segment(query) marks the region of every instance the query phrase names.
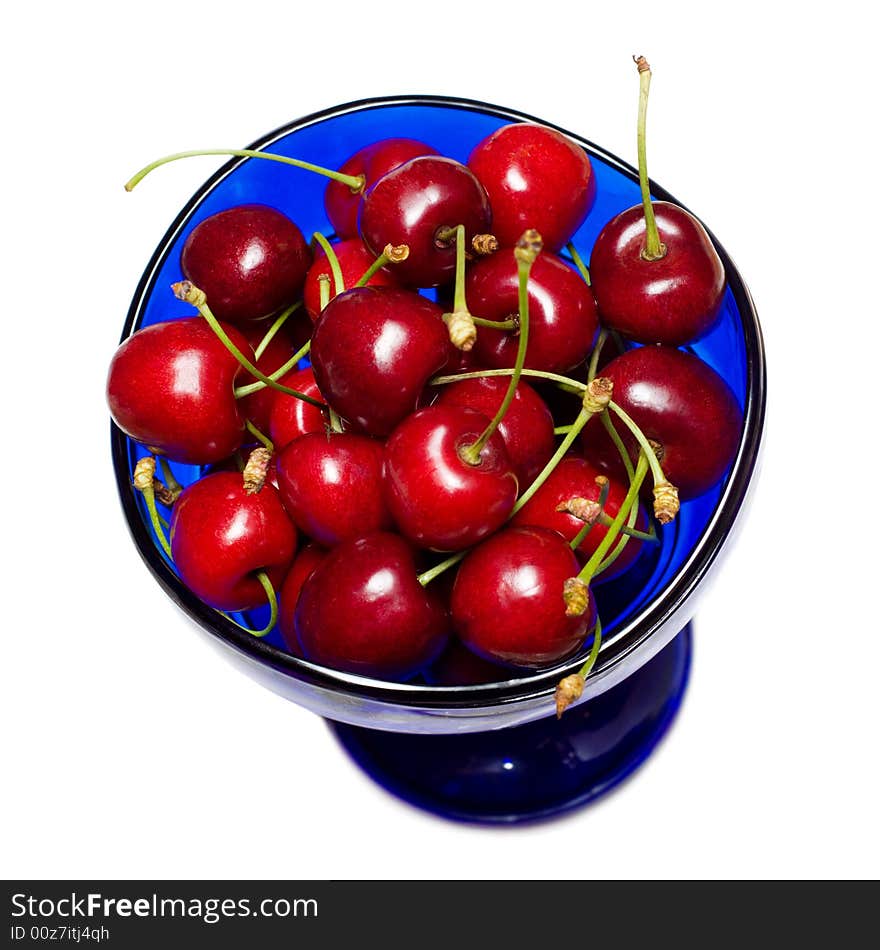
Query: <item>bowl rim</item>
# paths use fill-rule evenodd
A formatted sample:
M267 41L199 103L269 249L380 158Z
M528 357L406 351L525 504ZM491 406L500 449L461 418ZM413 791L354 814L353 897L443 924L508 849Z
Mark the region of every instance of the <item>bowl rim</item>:
M185 587L158 550L141 517L131 481L133 444L111 421L111 448L120 502L137 551L168 596L203 629L242 655L311 686L343 692L353 697L428 710L477 710L550 698L560 678L579 670L584 657L570 659L545 670L492 683L462 686L444 686L389 682L323 667L295 657L243 630L222 614L207 606ZM745 343L746 383L740 443L725 485L708 522L690 554L664 589L602 645L590 681L596 681L645 648L651 638L685 603L713 565L745 499L757 462L762 438L766 399L766 365L762 334L752 296L729 254L707 227L708 233L725 267L727 282L739 310ZM638 170L591 141L545 120L506 107L466 98L420 94L407 94L360 99L321 110L292 121L260 137L246 148L253 150L265 149L293 132L349 113L403 106L452 109L481 113L513 122L530 122L559 131L597 158L636 182ZM209 177L184 205L160 241L140 279L130 305L120 343L133 333L153 284L179 234L207 195L249 158L232 158ZM651 179L650 190L654 197L690 210Z

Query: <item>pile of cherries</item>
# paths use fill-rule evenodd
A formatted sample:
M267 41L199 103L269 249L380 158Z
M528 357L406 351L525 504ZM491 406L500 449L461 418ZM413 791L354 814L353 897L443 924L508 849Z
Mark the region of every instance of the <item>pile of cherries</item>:
M314 663L372 677L453 685L496 680L553 665L591 647L583 667L556 690L558 711L580 695L602 639L592 586L627 571L684 502L713 488L726 473L738 445L742 412L724 380L700 358L682 349L713 327L726 289L723 266L701 224L678 206L649 199L643 132L650 71L640 57L639 163L643 202L605 223L586 267L570 241L594 205L596 182L588 154L556 130L532 124L505 125L477 144L464 165L411 138L384 139L360 149L336 172L265 152L231 151L311 169L329 177L324 204L334 235L315 234L310 245L291 219L268 205L233 206L198 223L183 245L175 294L199 312L138 330L121 344L110 365L107 396L114 423L147 450L134 472L158 539L182 580L203 602L225 613L271 606L262 636L277 626L290 653ZM202 476L185 487L179 484L168 460L202 467ZM149 165L128 184L129 190L152 168L190 152Z

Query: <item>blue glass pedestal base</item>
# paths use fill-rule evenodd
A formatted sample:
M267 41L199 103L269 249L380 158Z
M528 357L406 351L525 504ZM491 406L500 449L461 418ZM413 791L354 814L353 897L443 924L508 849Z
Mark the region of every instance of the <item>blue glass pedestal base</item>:
M552 718L494 732L439 736L391 733L332 722L331 727L348 753L374 780L407 802L452 820L495 824L507 824L542 819L588 804L620 783L644 761L667 730L678 711L687 682L691 655L691 633L689 625L658 655L628 679L593 700L569 710L559 722Z

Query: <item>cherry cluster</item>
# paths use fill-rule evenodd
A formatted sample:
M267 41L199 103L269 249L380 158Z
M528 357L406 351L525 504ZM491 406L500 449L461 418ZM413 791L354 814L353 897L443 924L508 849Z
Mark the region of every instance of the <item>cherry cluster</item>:
M556 690L558 711L580 695L602 639L592 586L627 571L685 501L709 490L723 477L735 453L741 425L740 407L721 376L685 347L714 325L726 286L723 266L700 222L676 205L649 199L643 131L650 71L640 58L639 166L644 201L604 224L587 267L570 241L595 203L596 181L588 154L557 130L527 123L504 125L475 146L466 165L443 156L423 142L400 138L373 142L334 171L264 152L230 152L304 167L326 176L325 207L334 234L306 241L296 224L272 206L241 204L207 218L193 228L182 249L176 295L199 312L138 330L120 345L111 363L106 393L114 422L146 449L134 473L160 542L183 582L208 605L224 613L271 607L264 635L277 626L291 654L325 666L378 678L452 684L490 681L556 664L590 646L584 667ZM186 488L177 482L168 460L200 466L204 474ZM131 189L151 168L192 153L179 153L149 165L126 186Z

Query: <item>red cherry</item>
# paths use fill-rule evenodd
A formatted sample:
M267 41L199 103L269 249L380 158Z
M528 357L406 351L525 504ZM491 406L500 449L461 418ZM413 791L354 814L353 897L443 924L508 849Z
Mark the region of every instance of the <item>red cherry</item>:
M551 665L573 654L582 644L595 619L592 596L590 609L581 617L567 617L563 593L565 580L577 576L580 567L570 547L558 533L541 527L513 527L497 533L473 550L460 565L452 593L451 608L454 628L466 646L485 659L521 667L538 668Z
M565 373L583 360L591 350L598 326L597 308L590 289L579 275L553 254L544 251L532 265L528 286L530 330L525 363L526 368ZM504 250L480 261L469 270L466 282L466 292L469 308L474 315L490 320L506 320L518 315L518 276L517 265L512 251ZM518 331L503 331L479 327L474 349L479 363L493 368L514 367L518 343Z
M643 205L629 208L607 223L597 238L591 254L590 267L593 288L603 323L638 342L679 346L695 340L710 329L719 315L725 288L724 267L705 229L692 215L672 203L657 201L652 204L660 237L666 248L665 255L656 260L646 260L641 256L646 244L646 230Z
M304 435L290 443L278 457L277 467L279 487L285 507L298 528L323 545L334 546L345 540L394 526L382 496L383 444L365 436L348 433L316 432Z
M459 641L453 640L444 652L424 673L425 678L429 684L439 686L453 686L476 685L503 681L509 679L511 674L509 669L490 662L476 655L462 645Z
M255 363L258 369L266 375L270 375L286 363L297 351L305 341L297 342L301 337L301 324L299 320L288 330L288 325L297 315L293 314L282 328L271 340ZM267 386L239 399L240 411L244 418L250 420L262 433L268 433L272 408L277 397L293 399ZM244 324L241 331L255 352L269 328L269 323L265 322L260 324ZM244 369L241 376L237 381L240 386L255 382L255 378ZM319 415L321 411L310 407ZM300 400L296 400L303 405L309 405Z
M548 407L535 390L521 379L518 383L513 400L497 431L502 437L520 487L526 488L555 452L554 421ZM442 386L436 405L455 405L475 409L491 420L500 407L508 387L509 379L505 377L485 377L465 380Z
M534 228L542 235L545 251L558 251L568 242L583 222L595 199L596 184L590 160L585 151L561 133L546 127L526 123L503 126L481 141L470 154L468 164L487 191L492 212L493 232L502 246L513 246L526 229Z
M646 346L627 351L606 366L602 373L614 382L613 399L636 423L648 439L659 443L658 456L667 479L677 487L682 500L696 497L713 487L723 476L735 456L742 424L742 415L735 397L726 383L710 366L694 355L667 347ZM601 424L594 418L584 429L582 436L585 455L603 469L623 479L623 467L617 450ZM611 412L611 418L635 462L638 454L637 443L627 427Z
M277 624L288 651L295 656L302 658L303 654L295 631L294 616L302 587L315 568L323 561L327 554L327 550L314 543L309 543L302 548L295 558L278 592L279 607Z
M345 174L354 176L361 175L365 176L365 190L393 169L415 157L438 154L433 148L417 140L406 138L389 138L369 145L359 150L338 169ZM355 238L358 234L357 221L363 193L356 194L345 184L331 180L327 186L324 199L327 216L340 239Z
M410 253L407 259L395 265L394 273L401 283L417 287L435 287L451 279L455 275L456 257L455 240L444 232L464 224L467 240L488 230L491 218L488 200L482 185L467 167L449 158L431 156L415 158L385 175L365 195L360 220L361 235L368 248L377 255L388 245L408 245Z
M296 530L284 510L278 492L267 482L259 492L246 493L241 474L219 472L204 477L184 489L173 507L170 529L170 540L173 561L184 584L210 606L227 611L251 609L266 604L266 594L255 574L264 570L275 589L280 585L293 558L297 539Z
M490 421L482 413L462 407L434 405L410 415L397 427L387 441L384 483L386 503L401 532L420 546L442 551L461 550L474 544L498 528L509 515L517 496L517 481L501 435L494 433L481 451L479 465L470 464L462 457L461 450L475 443Z
M298 227L280 211L264 205L251 204L237 206L210 216L195 227L186 240L181 253L181 267L185 277L204 292L212 312L218 319L234 323L258 321L295 302L301 290L311 259L311 252Z
M511 519L511 525L531 525L555 530L570 543L584 526L583 522L567 512L557 510L558 506L576 497L598 502L600 490L594 479L603 473L586 460L573 456L564 457L536 493ZM597 582L611 579L620 575L639 557L643 542L635 538L630 538L621 553L612 565L597 578ZM609 517L614 518L624 501L628 485L610 477L609 490L604 509ZM588 558L596 549L607 533L607 528L599 524L595 524L579 546L578 551ZM649 522L642 507L635 525L639 530L647 531Z
M374 262L375 258L359 238L354 238L331 245L339 262L345 288L352 288ZM326 273L330 278L330 299L336 296L334 281L326 255L321 248L316 255L314 262L306 275L303 293L305 309L313 322L317 320L320 310L320 288L319 277ZM388 269L379 269L369 280L366 286L397 286L397 280Z
M370 435L386 436L415 406L427 380L445 366L453 351L440 308L423 297L401 288L353 288L333 299L321 314L315 326L311 349L312 364L316 380L325 398L341 416Z
M295 616L296 631L306 659L336 669L386 679L407 679L434 660L446 644L449 626L448 614L437 594L418 582L411 548L405 540L394 534L379 532L346 542L333 549L315 569L302 588Z
M120 345L111 361L107 383L107 400L114 421L129 437L172 459L189 464L208 464L226 458L240 446L245 432L243 419L232 391L242 368L201 318L196 317L154 324L137 331ZM238 348L247 355L251 349L243 336L232 327L226 326L225 330Z
M310 432L321 432L325 430L327 422L325 414L319 408L296 397L275 390L269 416L268 433L278 452L299 437ZM311 366L294 371L279 380L283 385L323 402L323 398L315 380Z

